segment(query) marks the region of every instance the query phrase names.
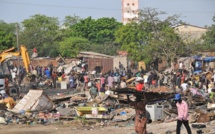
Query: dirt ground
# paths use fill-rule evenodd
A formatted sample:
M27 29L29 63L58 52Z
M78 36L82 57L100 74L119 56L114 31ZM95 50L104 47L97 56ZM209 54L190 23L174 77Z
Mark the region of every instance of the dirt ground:
M91 130L87 128L83 128L83 127L79 129L79 128L73 126L53 125L46 125L48 126L40 125L1 125L0 128L0 134L136 134L134 130L134 128L133 124L131 124L127 126L111 126L100 128L91 129ZM169 123L156 123L148 124L147 126L147 130L148 132L152 132L154 134L167 134L165 133L169 130L172 131L173 134L175 133L176 123L177 122L173 122ZM181 134L186 134L186 130L183 126L181 130ZM196 129L192 129L193 133L194 134L196 133Z

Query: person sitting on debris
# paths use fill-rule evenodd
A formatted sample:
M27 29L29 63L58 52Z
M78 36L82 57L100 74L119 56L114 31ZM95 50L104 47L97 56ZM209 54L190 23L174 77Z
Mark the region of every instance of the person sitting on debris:
M181 94L175 94L175 98L173 99L177 102L176 103L178 114L177 119L176 117L177 121L176 134L180 134L181 125L183 124L184 125L186 129L188 134L191 134L192 133L189 125L188 116L188 112L189 110L187 102L185 102L185 101L181 99Z
M89 90L90 95L92 99L95 99L98 94L98 90L96 86L94 86L96 85L92 83L92 85Z
M8 96L4 90L2 90L1 92L0 90L1 101L0 99L0 104L6 104L6 107L9 109L13 109L16 103L15 103L14 99Z

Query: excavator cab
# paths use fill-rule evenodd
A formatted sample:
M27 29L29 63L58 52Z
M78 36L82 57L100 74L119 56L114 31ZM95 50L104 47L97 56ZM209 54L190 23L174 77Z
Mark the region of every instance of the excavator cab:
M10 89L8 90L12 91L12 89L17 91L17 93L20 91L14 88L20 88L20 87L19 83L11 82L8 81L12 81L11 72L11 68L10 61L13 60L14 57L18 58L22 58L21 59L23 63L24 68L25 68L27 73L29 73L30 59L27 50L25 46L21 45L18 51L14 48L15 47L3 51L3 52L0 53L0 90L8 88L7 87L7 82L10 85L12 85Z

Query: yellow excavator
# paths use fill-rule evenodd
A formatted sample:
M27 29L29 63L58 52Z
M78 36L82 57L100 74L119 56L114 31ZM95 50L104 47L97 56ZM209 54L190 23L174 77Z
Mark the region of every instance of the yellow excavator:
M28 74L29 72L30 59L26 48L23 44L22 46L21 44L20 49L17 53L15 50L16 50L15 47L9 48L11 49L4 50L4 51L0 53L0 64L1 64L6 60L13 57L20 57L20 55L23 61L24 65L24 66Z
M12 47L12 48L2 51L0 54L0 90L5 90L7 83L8 85L7 79L10 75L11 77L11 73L9 69L8 63L7 61L14 57L18 57L19 59L21 56L23 64L27 73L30 73L30 60L29 55L25 46L24 45L20 45L20 47L18 51L15 47ZM19 84L18 86L16 82L13 87L14 88L20 87L19 86Z

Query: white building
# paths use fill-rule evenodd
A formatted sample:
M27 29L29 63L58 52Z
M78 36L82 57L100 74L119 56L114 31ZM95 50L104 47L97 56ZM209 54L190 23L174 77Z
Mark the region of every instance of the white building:
M136 18L137 20L138 16L139 2L139 0L122 0L122 21L124 25L130 22L131 20Z

